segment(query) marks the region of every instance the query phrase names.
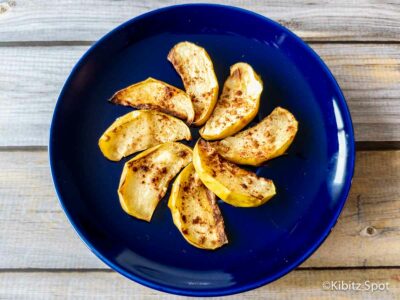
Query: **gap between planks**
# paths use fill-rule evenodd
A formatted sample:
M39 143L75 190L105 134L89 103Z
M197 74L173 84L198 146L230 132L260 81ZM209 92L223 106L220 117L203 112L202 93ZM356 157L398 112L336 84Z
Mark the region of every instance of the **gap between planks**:
M87 268L83 269L75 268L0 268L0 273L69 273L97 273L104 272L104 273L117 272L110 268ZM291 271L324 271L359 270L400 270L400 266L393 265L387 266L371 266L367 267L359 266L355 266L329 267L305 267L299 266Z
M77 40L75 41L24 41L0 42L0 47L47 47L68 46L91 46L98 41L94 41ZM366 45L371 44L375 45L376 44L395 45L400 44L400 40L398 41L387 40L381 41L378 40L374 41L370 41L344 40L322 41L317 41L313 40L301 39L306 43L311 45L316 44L356 44L361 45L365 44Z

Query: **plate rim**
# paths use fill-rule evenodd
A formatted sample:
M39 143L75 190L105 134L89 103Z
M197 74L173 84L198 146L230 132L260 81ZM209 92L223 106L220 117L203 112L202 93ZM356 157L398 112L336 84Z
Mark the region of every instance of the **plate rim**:
M160 291L177 295L206 297L231 295L240 293L255 289L270 283L282 277L295 269L312 255L323 243L335 226L340 215L347 200L354 176L355 158L356 154L355 149L354 130L351 115L346 101L342 91L337 81L327 66L317 53L304 41L289 29L277 22L253 11L231 5L204 3L187 3L167 6L152 10L137 16L126 21L114 28L90 46L76 63L72 69L64 83L54 108L49 132L48 155L52 180L55 191L60 205L70 223L79 237L90 251L96 255L102 262L125 277L147 287ZM106 41L112 35L130 25L142 19L171 10L182 7L197 8L195 7L211 8L221 8L249 15L259 19L281 30L294 39L307 52L319 63L327 77L333 83L333 87L338 96L337 102L342 116L344 125L348 128L348 155L346 163L346 176L343 195L339 200L339 206L332 219L322 235L313 244L301 257L278 273L253 282L236 287L220 288L209 290L194 290L172 287L151 281L140 276L124 270L110 261L102 254L95 247L81 231L70 215L64 203L56 177L53 157L54 153L53 146L54 129L60 105L70 83L75 75L91 53Z

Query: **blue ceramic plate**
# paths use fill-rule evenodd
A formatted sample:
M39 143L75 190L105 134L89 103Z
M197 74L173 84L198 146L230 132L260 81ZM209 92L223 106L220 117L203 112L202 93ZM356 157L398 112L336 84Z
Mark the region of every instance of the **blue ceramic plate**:
M55 187L67 216L82 239L101 260L126 277L152 288L176 294L203 296L232 294L255 288L275 280L292 270L313 253L326 237L334 225L344 204L350 188L354 165L354 138L350 115L344 98L333 76L318 56L303 42L287 29L268 19L254 13L233 7L200 4L168 7L142 15L118 27L95 44L80 60L67 80L56 105L50 135L50 160ZM167 201L168 195L161 201L150 224L128 216L121 208L116 193L124 161L113 163L103 157L97 145L98 139L106 128L118 117L128 112L130 108L111 105L107 100L115 91L152 76L183 89L182 82L166 58L168 52L174 44L187 40L205 47L213 60L217 76L221 86L229 73L229 66L241 60L250 63L265 83L260 110L253 124L265 117L278 105L289 109L299 121L299 133L286 155L268 162L265 166L253 169L258 175L273 179L277 188L277 195L263 206L256 208L235 208L220 201L220 207L224 217L229 244L216 251L199 250L188 244L173 224Z

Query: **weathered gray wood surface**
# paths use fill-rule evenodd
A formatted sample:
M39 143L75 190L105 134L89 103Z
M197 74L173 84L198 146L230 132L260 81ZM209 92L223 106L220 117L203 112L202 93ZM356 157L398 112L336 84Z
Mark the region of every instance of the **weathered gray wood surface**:
M73 66L89 46L55 46L53 47L0 47L0 137L0 146L40 146L47 145L50 121L54 107L62 86ZM394 44L386 45L364 44L310 44L320 54L335 75L345 94L351 111L355 129L357 141L400 141L400 45Z
M0 214L0 268L39 268L43 269L68 268L81 269L106 267L81 242L66 219L55 196L48 168L47 152L13 151L0 153ZM332 233L318 251L304 263L302 267L340 267L393 266L400 267L400 221L399 217L400 207L400 151L360 151L357 156L356 169L351 193L339 220Z
M272 299L344 299L352 300L357 299L397 299L400 292L400 269L387 269L383 270L371 269L367 270L296 270L279 280L264 287L244 293L230 297L210 298L208 299L247 299L251 300ZM113 272L95 271L83 272L6 272L0 273L0 299L72 299L141 299L146 300L163 299L182 299L189 300L194 298L184 297L178 297L155 291L132 282ZM365 290L372 283L381 284L382 291L332 290L323 288L323 282L340 281L360 283Z
M118 1L102 0L75 1L21 0L2 0L2 5L0 11L0 41L6 42L15 41L94 41L119 24L149 10L174 4L184 3L184 1L172 0L144 0L138 1L122 0ZM332 41L400 41L400 6L398 1L371 1L367 0L355 1L341 0L337 1L277 0L236 0L214 1L210 0L206 2L222 3L246 8L276 20L307 40ZM190 2L205 2L200 0L194 0Z

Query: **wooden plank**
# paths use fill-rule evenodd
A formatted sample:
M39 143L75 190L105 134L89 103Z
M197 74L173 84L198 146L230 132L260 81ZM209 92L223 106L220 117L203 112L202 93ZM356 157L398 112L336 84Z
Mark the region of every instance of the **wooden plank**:
M40 268L44 267L53 268L105 268L104 264L99 260L86 248L72 228L61 208L56 197L52 183L49 167L47 152L0 152L0 159L0 268Z
M66 47L58 46L56 47L0 47L0 107L0 146L38 146L47 145L48 139L48 130L55 103L63 84L74 64L87 48L87 46L76 46ZM313 48L322 56L344 90L353 118L357 141L400 141L400 45L342 44L312 44Z
M400 137L400 45L355 45L333 44L319 44L317 45L311 45L322 58L331 70L343 91L350 109L354 126L357 141L398 141Z
M75 233L62 212L53 190L47 162L47 152L1 152L0 160L0 268L105 268L105 265L86 249ZM366 151L357 153L356 168L352 191L336 227L321 248L306 263L302 267L325 267L400 266L400 220L398 216L400 209L400 151Z
M400 151L368 151L366 152L357 152L356 167L351 190L348 200L332 233L314 255L302 265L303 267L326 266L330 267L347 266L400 266L400 220L398 216L400 212Z
M34 47L20 48L8 47L0 48L0 101L0 134L1 138L0 146L35 146L48 145L49 127L54 107L64 82L75 63L88 47Z
M150 10L183 2L176 0L153 0L131 1L127 0L113 1L102 0L74 1L63 0L57 1L36 0L32 1L20 0L5 0L0 3L0 41L53 41L57 40L72 41L80 40L93 41L98 39L107 32L121 23ZM242 7L259 13L275 20L286 26L305 39L310 40L373 41L398 41L400 36L400 8L399 3L387 0L377 2L365 0L360 1L332 0L325 1L255 0L251 1L239 0L226 0L222 1L209 1ZM195 0L194 2L204 2L201 0Z
M317 270L313 271L307 270L297 270L266 286L238 295L224 297L224 299L249 299L253 300L268 299L379 299L397 299L400 292L400 269L368 269L366 270ZM0 299L27 299L28 294L30 299L143 299L186 299L193 299L188 297L180 297L156 291L140 285L129 280L114 272L94 271L96 272L36 272L18 273L6 272L0 273ZM350 285L354 282L354 289L348 288L341 281ZM358 283L365 290L355 290ZM332 287L323 288L327 281ZM341 291L338 284L342 286ZM221 298L209 298L213 299L223 299ZM372 291L373 286L376 290Z

